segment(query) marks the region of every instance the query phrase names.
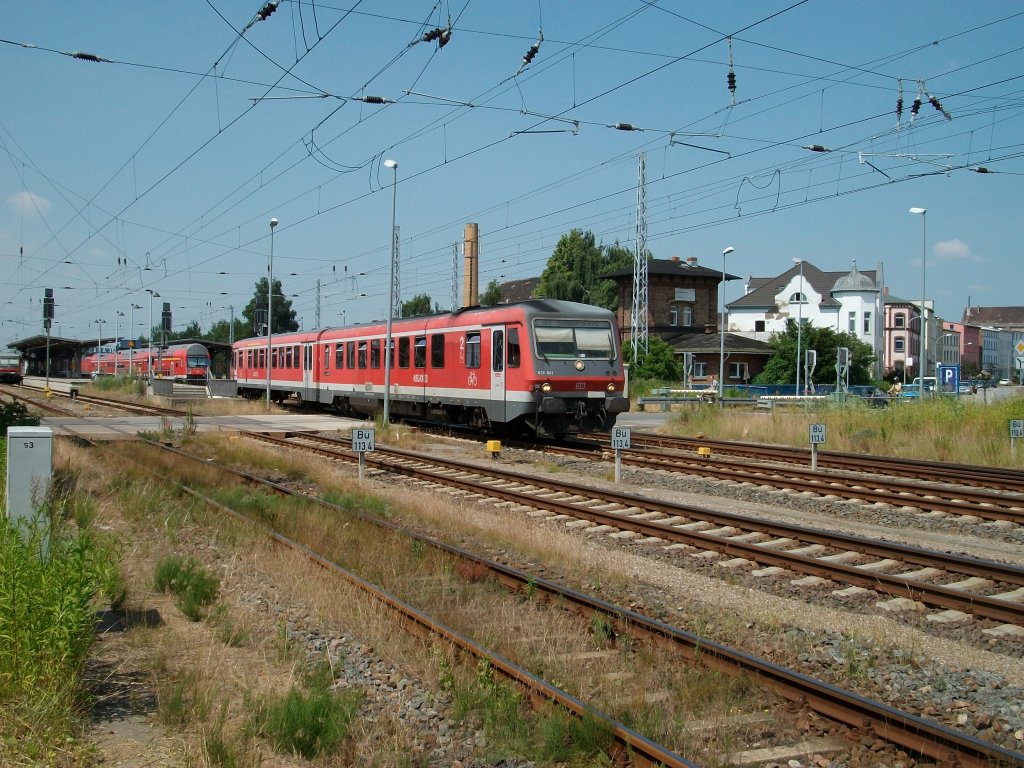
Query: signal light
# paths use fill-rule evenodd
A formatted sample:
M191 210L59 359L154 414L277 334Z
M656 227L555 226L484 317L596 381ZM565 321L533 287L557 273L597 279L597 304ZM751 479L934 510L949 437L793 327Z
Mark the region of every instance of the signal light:
M54 311L55 305L53 293L53 289L48 288L44 291L43 314L44 320L50 320L54 318Z
M165 332L170 332L172 329L172 315L170 303L165 302L163 305L162 316L161 315L162 323L161 329Z

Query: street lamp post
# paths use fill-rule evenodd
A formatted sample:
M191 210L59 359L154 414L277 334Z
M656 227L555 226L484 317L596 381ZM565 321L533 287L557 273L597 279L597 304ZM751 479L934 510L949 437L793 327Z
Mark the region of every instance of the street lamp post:
M134 349L137 338L134 332L134 311L137 309L141 309L141 306L136 304L133 302L130 307L130 334L131 336L129 350L129 375L130 377L134 375L134 368L133 364L134 360Z
M920 399L924 397L924 384L926 372L926 337L927 331L925 310L926 284L926 208L913 207L908 210L912 214L918 214L922 216L922 298L920 310L920 341L918 375L919 383L918 395Z
M800 283L797 291L798 305L798 340L796 362L796 395L800 396L801 368L802 336L802 316L803 294L803 263L802 259L794 258L793 262L799 265L799 269Z
M149 289L144 289L150 294L149 311L149 317L148 350L147 371L150 387L153 383L153 298L160 298L159 292Z
M103 322L102 317L94 321L98 326L98 338L95 376L98 377L101 372L102 358L102 330Z
M115 329L114 344L113 367L113 374L116 376L118 372L119 352L119 318L125 317L123 311L116 311L115 316Z
M271 406L271 370L272 338L272 308L273 272L274 230L278 224L278 219L272 217L269 222L271 230L269 265L268 298L267 307L267 344L266 359L267 381L266 387L267 407L268 413Z
M384 160L384 166L394 170L393 180L392 220L389 240L391 244L390 274L388 286L388 312L386 322L385 362L385 372L383 410L383 422L385 426L389 424L390 404L391 355L392 335L392 321L394 310L394 278L397 255L397 251L395 247L395 233L397 190L397 173L398 163L390 159Z
M729 254L733 253L735 249L731 246L725 248L722 253L722 279L720 289L720 314L719 318L720 350L719 380L718 387L718 393L719 407L724 409L724 347L725 325L725 307L724 290L726 278L725 266L726 262L725 257Z

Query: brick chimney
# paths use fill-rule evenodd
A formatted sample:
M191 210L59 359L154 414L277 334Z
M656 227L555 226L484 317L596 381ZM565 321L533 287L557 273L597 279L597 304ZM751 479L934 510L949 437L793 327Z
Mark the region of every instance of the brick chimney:
M695 267L698 265L698 261L697 257L692 256L687 258L687 265L691 267Z

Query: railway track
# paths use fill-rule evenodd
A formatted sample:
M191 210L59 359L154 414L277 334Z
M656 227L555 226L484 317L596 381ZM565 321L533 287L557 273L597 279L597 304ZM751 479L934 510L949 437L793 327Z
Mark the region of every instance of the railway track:
M559 604L579 603L582 610L612 617L618 630L645 638L672 649L686 658L733 672L754 673L773 690L789 700L800 702L838 722L848 724L940 761L968 766L1017 765L1024 755L970 736L951 728L869 700L754 657L742 654L665 624L585 595L573 596L572 591L494 562L488 565L497 580L529 594L541 586ZM624 754L631 754L638 765L694 765L674 753L614 723L611 729ZM534 694L557 701L573 711L581 703L538 678L532 683L530 672L495 656L491 663L498 670L521 683L533 684ZM407 620L460 644L463 639L412 608ZM269 535L334 571L344 570L321 555L268 529ZM402 600L369 585L369 591L382 603L398 610L409 610ZM464 650L474 654L487 653L470 639ZM209 467L209 457L190 457ZM447 545L430 540L430 545L451 550ZM339 455L345 454L335 444L330 451ZM465 471L446 467L445 473ZM398 469L403 474L410 474L409 467ZM268 483L258 478L250 478L250 482ZM401 462L420 460L404 456ZM436 476L424 481L436 484ZM357 457L349 452L348 459L355 461ZM277 486L278 492L291 492Z
M954 472L940 484L908 481L881 476L877 470L866 475L863 467L872 467L875 457L862 458L858 475L852 469L830 472L816 471L793 464L781 464L779 459L767 459L771 452L767 450L756 464L742 458L703 458L694 451L658 449L653 441L646 450L633 448L621 452L621 461L624 466L711 478L722 481L804 491L822 496L922 510L984 521L1024 524L1024 493L1005 491L986 491L975 488L949 485L957 480ZM544 444L544 453L592 461L595 456L610 457L611 450L607 443L592 443L581 446Z
M515 592L526 595L541 591L550 604L565 606L586 616L610 617L617 631L676 653L687 663L698 663L736 675L753 674L766 687L786 700L800 703L834 721L874 735L937 760L967 766L1016 765L1024 755L965 735L948 727L849 692L749 654L735 650L651 618L416 533L403 530L403 534L488 570L494 579ZM612 732L641 765L694 765L690 762L617 724ZM479 656L482 650L477 643L413 609L408 618ZM336 572L345 571L319 554L268 529L271 536ZM534 690L570 708L580 706L579 701L541 680ZM293 496L296 492L228 466L218 465L220 469L282 494ZM532 673L499 656L497 669L522 683L534 677ZM410 609L401 599L370 586L373 596L389 607L406 611ZM162 445L161 448L208 467L212 463L208 456L195 456ZM401 530L390 522L358 515L388 530ZM343 515L352 513L321 501L313 500Z
M1024 494L1024 471L1014 468L948 463L924 460L824 451L817 452L818 467L868 474L910 478L951 485L959 485ZM787 463L803 466L810 466L810 449L787 446L759 444L694 437L667 436L633 431L631 435L631 444L641 448L687 452L694 455L700 447L710 448L714 456L726 456L753 459L764 462ZM590 443L608 447L608 438L604 435L590 435L585 438Z
M540 509L604 527L606 532L628 531L645 540L665 544L675 550L717 553L723 567L748 571L761 578L801 575L806 587L822 587L822 580L848 585L844 597L856 598L866 590L903 602L906 608L918 603L939 611L932 620L946 622L965 621L972 618L994 623L980 630L993 637L1014 636L1024 625L1024 569L1010 565L728 513L700 507L662 502L643 496L581 486L567 482L520 474L498 468L441 459L409 451L379 448L366 462L386 471L496 499L526 510ZM281 446L296 446L334 459L357 461L346 444L332 438L309 435L282 438L247 432L248 437Z

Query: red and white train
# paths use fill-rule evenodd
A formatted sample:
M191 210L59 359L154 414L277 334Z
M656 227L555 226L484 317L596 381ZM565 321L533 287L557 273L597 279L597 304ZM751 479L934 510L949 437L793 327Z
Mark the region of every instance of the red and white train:
M21 383L23 376L23 364L21 355L18 353L4 353L0 355L0 382L7 383Z
M172 379L179 382L206 383L210 365L210 354L206 347L197 343L186 344L171 345L164 349L153 348L152 352L147 348L135 349L115 349L111 346L100 348L99 353L94 347L81 360L80 371L83 376L141 375L148 376L151 368L155 377Z
M451 313L392 320L389 411L393 415L492 431L562 437L573 431L610 430L618 413L628 411L623 364L614 315L603 308L556 300L534 300L515 304L468 308ZM292 397L304 402L333 406L340 413L369 415L382 410L385 387L386 322L271 336L269 390L274 401ZM240 394L255 398L267 396L267 337L253 337L233 344L233 366Z

